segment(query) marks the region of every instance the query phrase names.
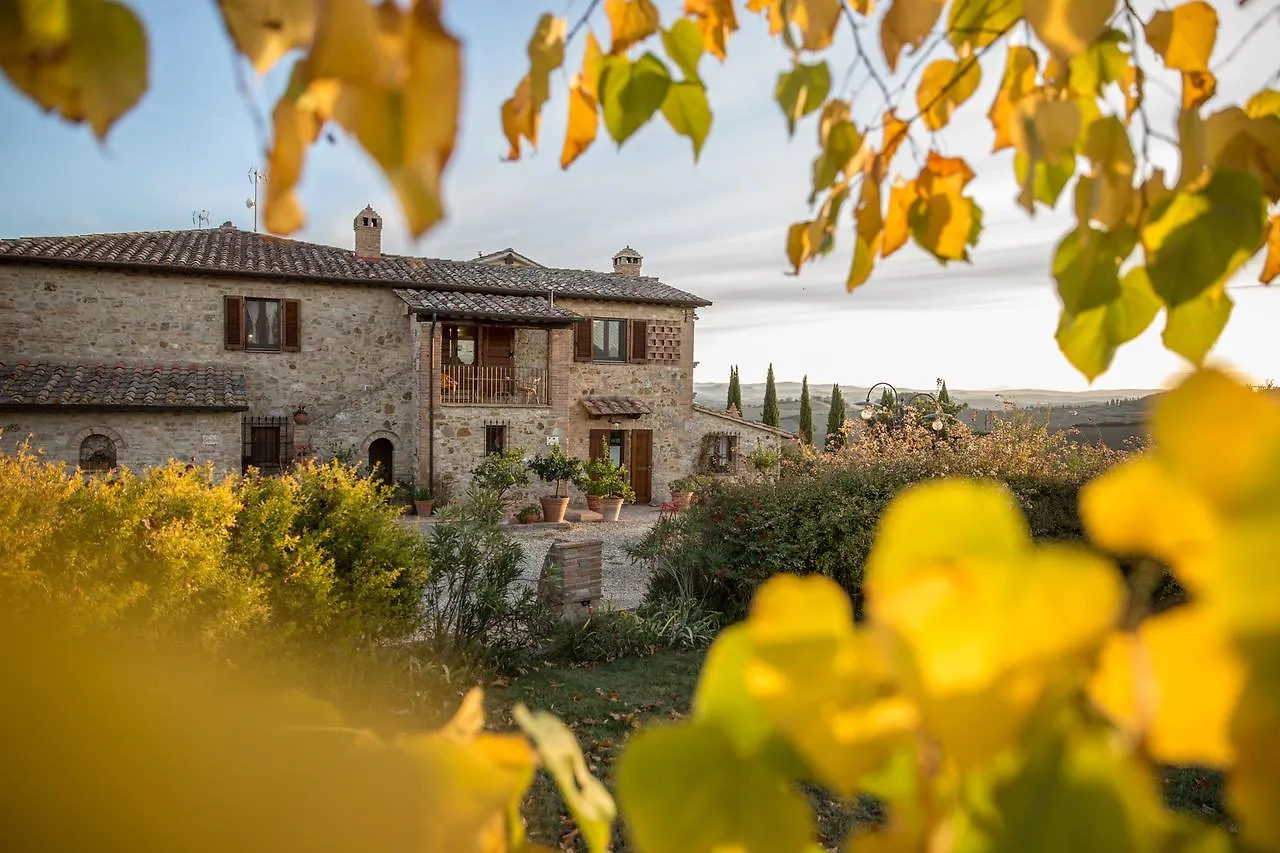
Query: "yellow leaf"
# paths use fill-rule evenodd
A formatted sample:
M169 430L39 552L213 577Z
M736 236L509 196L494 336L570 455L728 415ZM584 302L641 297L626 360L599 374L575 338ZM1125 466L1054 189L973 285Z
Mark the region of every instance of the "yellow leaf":
M660 27L660 15L652 0L605 0L605 11L611 26L612 40L610 55L617 55L623 53L633 45L646 39L658 31Z
M913 51L918 49L935 26L945 5L945 0L893 0L881 23L881 43L887 64L891 72L895 70L903 48L908 47Z
M1216 93L1217 79L1211 72L1206 71L1182 72L1182 109L1186 110L1195 109L1202 105Z
M536 147L540 118L539 114L533 107L532 83L529 75L525 75L518 85L515 93L501 105L501 115L503 130L509 144L509 152L506 159L512 161L519 160L521 152L520 138L527 138L532 146Z
M1245 113L1251 117L1271 116L1280 118L1280 91L1264 88L1252 95L1245 104Z
M723 62L726 57L727 42L730 35L737 30L738 26L732 0L685 0L685 14L695 18L703 35L705 49Z
M45 15L20 15L16 8L0 14L0 68L14 86L47 111L55 111L70 122L87 121L100 141L104 139L114 123L138 102L148 88L148 44L142 24L127 6L107 0L66 0L62 15L47 15L53 4L43 4Z
M806 221L792 224L788 230L786 251L788 259L792 265L794 274L798 274L803 263L812 256L816 248L811 239L813 222Z
M1010 45L1005 70L1000 89L995 97L988 115L995 132L995 141L992 149L993 153L1013 145L1011 123L1017 103L1024 97L1034 91L1038 66L1038 57L1033 49L1020 45Z
M556 17L548 13L541 16L529 43L527 49L530 62L530 74L534 107L539 112L549 96L549 77L552 71L560 67L563 63L567 23L566 19Z
M273 66L279 59L292 50L310 47L316 30L319 0L281 0L266 6L258 0L217 0L224 22L239 52L249 59L258 74L262 74Z
M950 260L968 260L967 247L974 242L979 212L974 202L962 195L964 187L973 179L974 173L963 159L943 157L932 151L928 154L927 163L916 178L920 199L909 211L908 218L912 234L916 242L944 263Z
M315 141L324 125L333 115L341 84L331 80L313 82L306 79L306 64L300 62L294 69L288 89L273 110L272 146L268 155L267 171L271 178L267 183L263 207L264 226L271 233L291 233L302 227L306 218L293 190L300 181L307 150Z
M1158 762L1176 765L1198 765L1229 768L1235 756L1229 736L1231 720L1243 689L1244 669L1222 628L1203 605L1196 603L1145 618L1134 634L1113 634L1104 646L1098 669L1088 688L1091 697L1105 713L1128 728L1143 735L1152 758Z
M1218 29L1218 15L1211 5L1203 0L1192 0L1176 7L1170 11L1157 11L1145 26L1145 35L1150 46L1163 60L1167 68L1184 72L1207 72Z
M1081 222L1096 221L1109 231L1129 221L1133 211L1135 192L1132 184L1135 166L1135 160L1127 130L1116 116L1108 116L1091 124L1086 135L1084 154L1090 160L1092 181L1078 184L1077 201L1081 201L1079 188L1085 186L1091 191ZM1079 205L1077 211L1078 218L1081 212Z
M1116 5L1116 0L1024 0L1025 17L1037 36L1055 56L1065 62L1087 49L1106 29Z
M859 200L855 215L855 249L850 274L847 279L847 290L851 291L865 282L873 269L875 258L880 251L883 240L884 222L882 213L881 192L880 184L872 179L870 175L865 175L862 182Z
M804 50L817 51L822 50L830 45L841 13L841 0L790 0L785 6L789 13L789 21L800 31Z
M1117 465L1081 488L1079 505L1081 521L1091 540L1105 550L1120 555L1150 555L1170 566L1193 590L1198 588L1206 553L1216 544L1220 528L1209 506L1160 461L1149 457L1138 457Z
M875 159L870 176L876 183L880 183L887 176L897 151L903 142L908 138L909 130L909 124L899 119L893 109L888 109L883 119L882 145L881 150Z
M787 735L823 780L845 796L856 790L863 775L877 767L918 721L913 706L892 690L890 672L872 636L855 628L848 596L836 583L822 576L797 577L779 574L763 585L755 596L746 625L752 652L744 671L747 690L774 724Z
M898 180L891 186L882 249L882 257L887 258L904 245L909 237L909 212L919 197L919 190L916 180L905 182Z
M846 100L833 99L825 104L819 120L818 131L819 147L826 147L832 128L841 123L849 121L851 117L851 106Z
M594 141L597 135L599 119L597 101L580 85L573 85L569 92L569 114L565 140L561 158L562 168L567 169Z
M1267 242L1267 251L1264 266L1259 279L1262 284L1270 284L1280 273L1280 215L1272 215L1269 220Z
M598 86L603 66L603 54L595 35L589 31L586 36L582 67L578 77L578 82L584 92L593 98L598 99Z
M981 69L975 57L959 61L947 59L934 60L926 67L919 83L916 95L918 105L926 126L931 130L940 130L948 124L954 111L974 94L981 81Z
M544 711L530 711L521 703L512 710L515 721L532 740L547 770L555 781L563 799L581 831L588 850L592 853L598 853L607 849L613 820L616 815L615 803L607 788L589 770L579 745L573 733L556 717Z
M1234 105L1211 115L1203 123L1203 154L1206 164L1216 169L1227 169L1252 175L1259 179L1268 198L1274 199L1280 196L1280 119L1267 115L1252 117Z
M326 4L315 28L314 42L309 55L310 72L314 79L336 78L359 86L377 76L379 67L379 32L375 9L365 0L331 0Z
M1070 670L1102 640L1118 614L1123 590L1114 566L1081 550L1060 546L1034 547L1014 498L1004 486L961 480L939 480L906 488L886 509L867 565L865 582L870 623L885 639L895 659L891 665L907 676L907 690L919 704L925 726L963 769L992 757L1014 740L1047 686Z
M969 52L982 49L995 42L1002 33L1008 32L1023 15L1023 0L963 0L952 4L946 29L948 37L956 50Z
M1080 109L1074 100L1052 101L1037 97L1023 99L1017 106L1012 124L1012 135L1015 148L1033 160L1059 161L1072 155L1081 134L1082 123Z

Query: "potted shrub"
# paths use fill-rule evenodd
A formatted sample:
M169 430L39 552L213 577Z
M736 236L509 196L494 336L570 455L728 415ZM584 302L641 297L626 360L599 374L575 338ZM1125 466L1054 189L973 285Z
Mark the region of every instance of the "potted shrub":
M309 415L305 408L305 403L299 403L293 414L293 419L296 425L307 425L309 422Z
M544 482L555 486L554 494L540 498L544 520L548 522L563 522L569 499L565 487L565 483L580 482L582 465L580 460L567 456L558 444L547 455L537 455L527 463L528 468Z
M609 483L612 469L616 467L612 461L606 454L597 459L583 462L581 474L576 484L586 496L587 509L600 513L601 499L610 494L611 487Z
M415 489L413 495L413 501L416 513L420 516L430 516L434 508L434 503L431 489L424 486L420 486Z
M635 493L626 481L627 468L620 464L616 465L607 459L608 471L600 478L598 487L605 492L600 499L600 511L603 521L617 522L619 518L621 507L624 501L631 502L635 500Z
M518 448L512 448L499 453L490 454L472 470L472 484L480 486L491 491L497 496L505 514L514 500L512 492L529 485L529 476L524 456L524 451Z
M670 485L672 504L680 511L688 510L694 493L698 484L697 475L689 474L672 481Z
M535 504L528 504L520 509L515 516L516 521L522 524L528 524L536 522L541 519L541 510L539 506Z

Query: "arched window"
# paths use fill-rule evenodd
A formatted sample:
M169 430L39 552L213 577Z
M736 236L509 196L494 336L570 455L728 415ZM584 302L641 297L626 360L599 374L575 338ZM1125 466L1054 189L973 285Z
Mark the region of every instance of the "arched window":
M102 472L114 470L117 465L117 453L115 443L108 436L98 433L92 433L81 442L79 452L79 465L82 470L90 472Z

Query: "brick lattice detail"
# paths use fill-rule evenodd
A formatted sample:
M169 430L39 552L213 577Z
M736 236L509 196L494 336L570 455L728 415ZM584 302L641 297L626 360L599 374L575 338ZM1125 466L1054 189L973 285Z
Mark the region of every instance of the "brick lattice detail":
M653 362L661 362L678 363L681 358L681 324L674 322L666 322L650 321L648 325L648 359Z

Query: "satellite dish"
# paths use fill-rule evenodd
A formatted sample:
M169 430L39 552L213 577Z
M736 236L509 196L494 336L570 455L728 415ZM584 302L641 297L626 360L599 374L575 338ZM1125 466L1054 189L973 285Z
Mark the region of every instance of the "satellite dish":
M245 205L247 209L251 209L256 206L255 202L251 199L246 198Z

